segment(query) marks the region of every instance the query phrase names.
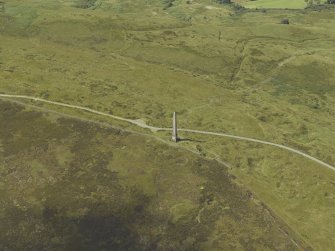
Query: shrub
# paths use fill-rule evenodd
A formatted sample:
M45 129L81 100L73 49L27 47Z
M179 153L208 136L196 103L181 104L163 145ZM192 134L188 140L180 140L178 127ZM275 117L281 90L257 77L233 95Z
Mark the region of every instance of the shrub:
M245 10L245 7L237 3L234 3L232 6L235 11L241 11Z
M218 3L221 4L230 4L231 2L231 0L218 0Z
M91 7L95 6L96 0L78 0L75 5L75 7L85 9L87 9Z
M176 0L163 0L164 8L163 9L165 10L173 6L173 2Z
M283 19L283 21L282 19L280 23L283 24L289 24L289 19Z

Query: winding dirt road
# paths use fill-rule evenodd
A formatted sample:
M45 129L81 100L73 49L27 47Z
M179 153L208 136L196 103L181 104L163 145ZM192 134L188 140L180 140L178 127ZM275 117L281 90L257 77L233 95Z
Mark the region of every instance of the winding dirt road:
M173 128L165 128L150 126L144 122L140 120L134 120L121 117L102 112L90 108L74 105L68 104L60 102L52 101L41 98L23 95L0 94L0 97L5 98L9 98L22 99L42 102L55 105L81 110L107 117L117 120L122 121L133 124L142 128L148 129L152 131L171 131ZM294 153L300 155L328 168L335 171L335 167L305 153L295 149L283 145L261 140L246 137L238 136L222 133L205 131L189 129L178 129L178 131L215 136L233 138L233 139L247 141L277 147Z

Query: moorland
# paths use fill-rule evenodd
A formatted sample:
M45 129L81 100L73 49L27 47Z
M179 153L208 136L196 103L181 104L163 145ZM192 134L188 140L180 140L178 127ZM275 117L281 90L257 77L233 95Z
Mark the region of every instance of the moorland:
M335 49L335 8L330 4L308 6L304 1L240 1L236 4L220 4L214 1L106 0L45 0L5 1L0 11L0 93L35 97L89 108L159 127L170 127L172 111L178 112L179 127L218 132L255 138L289 146L315 157L331 165L335 164L335 132L332 128L335 122ZM170 132L154 132L123 122L73 109L43 103L12 98L1 98L0 107L0 226L0 249L7 250L161 250L296 250L302 249L333 250L335 246L335 172L319 164L283 149L226 138L182 132L180 136L183 140L176 145L170 141ZM281 24L283 19L289 19L289 24Z

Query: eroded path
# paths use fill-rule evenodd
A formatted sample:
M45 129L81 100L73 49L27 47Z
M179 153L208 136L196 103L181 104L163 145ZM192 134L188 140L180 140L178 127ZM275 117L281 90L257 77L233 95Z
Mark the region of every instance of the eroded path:
M146 123L140 120L135 120L129 119L114 115L102 112L89 108L81 106L68 104L60 102L52 101L41 98L23 95L0 94L0 97L5 98L9 98L22 99L36 101L74 109L82 110L88 112L99 115L111 118L117 120L126 122L140 127L146 129L157 132L158 131L169 131L173 128L164 128L147 125ZM335 171L335 167L318 159L303 152L284 145L279 144L257 139L233 135L224 133L204 131L200 130L186 129L177 129L180 131L191 133L201 134L222 137L226 137L234 139L252 142L276 147L292 152L301 156L309 159L323 166Z

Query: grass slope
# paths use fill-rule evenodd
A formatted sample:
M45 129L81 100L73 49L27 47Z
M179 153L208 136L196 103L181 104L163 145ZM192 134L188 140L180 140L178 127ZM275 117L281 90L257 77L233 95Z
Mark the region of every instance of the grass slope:
M159 142L154 138L126 132L109 126L97 125L75 119L29 109L17 104L0 101L0 174L0 193L2 200L0 208L0 250L183 250L225 250L229 249L280 250L297 250L297 244L292 240L287 228L264 206L252 198L251 193L237 186L225 167L214 161L205 160L192 153Z

